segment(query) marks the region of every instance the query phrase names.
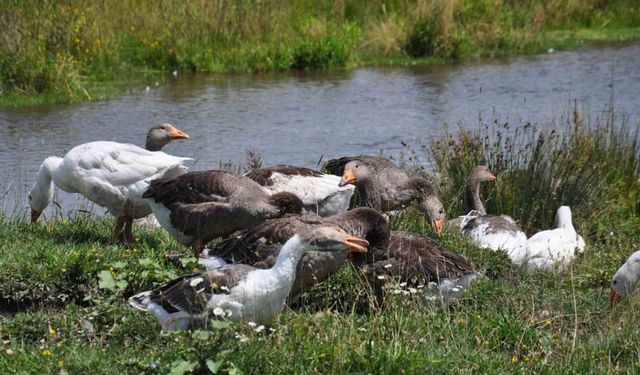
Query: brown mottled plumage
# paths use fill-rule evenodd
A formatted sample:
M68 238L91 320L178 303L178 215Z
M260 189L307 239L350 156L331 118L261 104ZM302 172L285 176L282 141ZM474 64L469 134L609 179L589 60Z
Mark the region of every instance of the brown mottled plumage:
M300 213L303 206L299 198L290 193L280 193L269 196L263 188L249 178L224 171L210 171L192 172L173 179L162 179L153 181L142 196L155 203L151 205L158 220L174 237L184 244L193 246L197 255L202 250L205 244L215 238L229 235L236 231L245 229L258 224L267 219L280 217L287 213ZM165 210L171 211L168 219Z
M221 242L209 251L210 255L219 256L229 262L249 264L259 268L268 268L272 266L282 245L294 234L310 232L314 228L322 226L333 226L339 228L352 235L366 239L369 243L369 249L367 253L353 253L352 258L356 263L361 264L375 260L370 258L371 254L383 251L389 244L389 228L386 219L374 210L369 208L359 208L344 213L325 218L311 213L307 213L300 215L291 215L277 219L269 220L247 231L236 238L232 238ZM304 255L299 263L295 281L289 296L294 299L314 285L323 281L339 270L346 260L347 252L317 252L313 251Z
M330 160L325 163L324 168L330 173L342 176L341 185L352 184L356 186L354 205L358 207L370 207L383 212L402 208L415 200L419 202L420 210L429 218L433 228L436 232L440 233L445 217L444 209L431 183L421 177L410 177L392 162L386 158L374 156L361 155L352 157L345 157Z

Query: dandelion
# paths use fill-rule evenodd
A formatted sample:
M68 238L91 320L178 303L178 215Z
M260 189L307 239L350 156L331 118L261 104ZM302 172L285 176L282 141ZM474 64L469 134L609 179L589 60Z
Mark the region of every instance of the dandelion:
M64 361L63 360L59 360L58 362L58 366L61 367L64 365Z
M217 307L213 309L213 313L215 316L219 316L224 317L225 314L223 309L219 307Z
M458 322L460 324L465 324L465 320L463 319L459 319Z
M523 361L526 363L528 363L530 359L528 358L530 357L524 357Z
M48 348L47 350L46 348L42 350L41 354L44 356L51 356L52 354L52 353Z
M511 362L515 364L516 363L518 362L518 358L517 356L513 356L511 360Z
M55 329L51 328L49 330L50 335L56 335L57 331Z
M265 328L265 326L263 325L261 325L259 326L254 329L255 331L255 332L259 333L263 331Z
M545 324L548 326L549 326L553 323L552 322L550 319L546 319L548 320L545 320Z
M52 226L48 226L47 228L47 232L50 233L52 233L54 230Z

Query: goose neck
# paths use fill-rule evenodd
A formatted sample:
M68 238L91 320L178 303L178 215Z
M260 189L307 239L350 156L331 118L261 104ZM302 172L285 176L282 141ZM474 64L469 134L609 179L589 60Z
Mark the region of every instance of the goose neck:
M480 197L480 180L472 177L468 182L465 189L468 208L469 211L476 210L482 215L486 215L486 211Z

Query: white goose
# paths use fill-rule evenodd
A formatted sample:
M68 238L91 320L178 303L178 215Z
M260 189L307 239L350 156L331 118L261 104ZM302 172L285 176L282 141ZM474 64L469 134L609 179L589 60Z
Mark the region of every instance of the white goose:
M633 291L637 286L640 279L640 251L635 251L628 259L618 270L612 278L610 286L610 303L612 307L624 297L626 297L633 292Z
M272 194L283 192L293 193L301 199L306 209L321 216L331 216L348 210L351 198L355 190L354 185L339 186L341 178L331 174L325 174L312 169L287 165L277 165L263 168L247 173L247 176L267 189Z
M487 215L479 193L481 182L494 180L496 178L486 166L475 166L471 172L465 189L467 201L470 211L467 215L451 220L449 224L458 227L464 236L468 238L479 247L505 252L515 264L521 265L527 260L527 237L512 218L506 215Z
M53 198L53 184L65 192L80 193L95 203L108 209L111 214L117 218L114 237L123 233L127 242L134 242L131 230L133 220L149 215L152 211L148 203L142 199L142 194L152 180L164 177L174 177L186 173L189 169L183 164L191 158L172 156L160 151L150 151L134 145L105 141L97 141L76 146L63 157L47 157L40 166L35 184L28 196L31 212L31 220L34 224ZM184 133L180 131L170 134L171 139L189 137ZM155 127L149 131L154 131Z
M185 330L193 326L201 325L213 311L214 316L218 310L230 311L229 318L235 321L250 321L260 324L266 323L282 311L296 276L297 263L308 250L325 251L334 251L348 249L355 252L365 252L368 241L350 236L345 232L335 227L320 227L311 231L294 235L282 247L272 268L266 269L259 269L243 264L226 265L220 268L180 277L154 290L140 293L130 298L129 303L134 308L152 313L159 321L164 330Z
M584 239L577 233L573 226L571 210L568 206L561 206L557 211L555 222L555 229L543 231L537 233L527 240L527 258L523 263L530 269L544 269L548 270L556 268L561 270L565 269L578 253L583 252L585 247Z

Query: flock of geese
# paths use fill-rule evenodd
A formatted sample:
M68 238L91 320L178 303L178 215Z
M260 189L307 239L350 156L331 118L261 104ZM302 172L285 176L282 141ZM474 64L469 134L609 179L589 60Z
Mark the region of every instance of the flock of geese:
M325 173L311 169L287 165L276 165L241 175L222 170L190 171L186 164L191 158L173 156L159 150L173 140L190 138L186 133L169 124L159 124L149 130L145 147L106 141L91 142L74 147L63 157L47 157L40 166L35 184L28 196L33 224L53 199L54 186L67 192L78 193L108 210L116 219L113 238L128 243L134 242L132 228L134 220L154 214L157 222L179 242L191 248L203 267L201 272L182 276L155 289L134 295L128 302L135 308L152 313L166 330L186 329L203 324L209 317L222 314L233 320L266 323L282 311L287 301L294 301L315 285L331 277L347 262L352 263L374 290L377 303L383 305L385 284L391 279L421 289L425 299L445 305L463 293L480 274L466 258L443 247L426 235L390 230L386 214L403 208L415 201L434 231L439 235L445 226L480 247L505 252L516 265L528 269L563 270L586 245L573 226L570 207L562 206L557 211L555 228L537 233L529 239L510 216L487 214L480 196L480 184L497 179L486 166L476 166L470 173L465 189L469 213L446 222L444 208L432 184L423 177L411 177L385 157L360 155L329 160L324 165ZM616 273L611 283L611 304L629 294L640 280L640 252L636 252ZM213 239L222 239L210 248L205 248Z

